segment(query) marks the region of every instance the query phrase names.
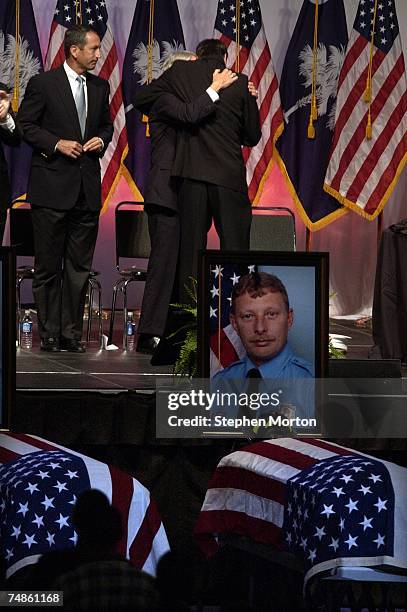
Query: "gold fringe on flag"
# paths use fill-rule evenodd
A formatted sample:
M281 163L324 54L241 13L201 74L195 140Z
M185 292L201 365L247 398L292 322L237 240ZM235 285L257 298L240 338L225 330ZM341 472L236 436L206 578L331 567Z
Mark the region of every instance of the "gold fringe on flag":
M378 0L375 0L374 7L373 20L371 34L370 48L369 61L368 72L364 97L365 102L369 105L368 110L367 122L366 127L366 139L372 139L372 120L371 116L372 92L372 66L373 60L374 40L376 24L377 12L378 4Z
M20 90L19 84L20 78L20 46L21 42L20 35L20 0L16 0L15 10L16 30L15 41L16 39L15 56L15 70L14 83L13 94L11 104L13 112L16 113L18 112L19 104L19 98Z
M147 84L151 83L152 79L153 52L154 32L154 0L150 0L149 23L148 35L147 52L147 77L146 82ZM146 124L146 137L150 137L150 132L148 116L143 113L141 121Z
M314 30L313 49L312 83L310 117L307 131L307 135L309 139L315 139L315 130L313 122L317 120L318 116L316 93L317 69L318 38L318 20L319 6L318 1L320 0L315 0Z

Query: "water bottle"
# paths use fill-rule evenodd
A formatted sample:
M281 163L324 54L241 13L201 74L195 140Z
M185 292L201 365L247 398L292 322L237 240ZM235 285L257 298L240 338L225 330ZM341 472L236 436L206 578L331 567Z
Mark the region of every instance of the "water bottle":
M20 336L20 344L21 348L26 349L32 349L33 333L33 322L29 310L25 310L25 313L20 325L21 325Z
M133 312L128 312L127 319L126 327L127 343L127 350L129 351L133 351L134 349L135 335L135 323L133 317Z

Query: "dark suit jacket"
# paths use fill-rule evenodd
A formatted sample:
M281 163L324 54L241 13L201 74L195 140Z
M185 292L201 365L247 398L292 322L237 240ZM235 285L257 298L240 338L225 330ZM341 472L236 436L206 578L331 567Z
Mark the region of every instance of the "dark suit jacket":
M3 144L10 146L17 146L21 141L21 134L17 123L13 132L1 127L0 128L0 210L4 210L11 204L11 190L6 160L3 149ZM9 88L4 84L0 82L0 90L8 92ZM12 115L11 110L10 113Z
M247 192L246 172L241 149L242 145L253 146L257 144L261 136L259 113L256 99L248 92L248 78L240 73L237 81L229 87L220 92L220 102L216 107L215 113L199 125L184 129L178 132L176 156L173 168L173 175L211 183L242 192ZM173 66L160 77L163 86L185 101L189 101L193 99L212 82L213 71L217 68L223 69L224 65L218 58L209 57L190 62L175 62Z
M177 210L177 199L174 180L171 180L171 172L175 156L177 130L183 125L194 125L215 111L216 106L206 92L200 95L192 102L184 103L171 93L162 93L154 94L153 84L139 90L133 101L136 108L143 108L153 94L154 103L149 110L150 135L151 139L151 162L145 195L145 203L154 204Z
M78 117L75 104L67 76L63 67L36 75L29 81L18 117L23 130L24 139L34 148L27 197L31 204L62 210L70 209L75 205L82 183L88 207L94 211L101 207L101 186L99 157L103 155L113 135L113 127L109 110L109 85L105 80L88 73L87 80L88 109L85 135L82 140ZM54 151L59 139L73 140L84 143L96 135L104 141L104 150L100 153L85 153L77 159L73 159Z

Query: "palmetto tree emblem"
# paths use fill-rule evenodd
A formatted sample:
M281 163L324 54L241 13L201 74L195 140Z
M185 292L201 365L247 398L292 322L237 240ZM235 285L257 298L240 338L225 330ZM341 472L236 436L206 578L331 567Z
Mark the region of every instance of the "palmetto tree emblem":
M27 85L31 77L37 74L41 71L41 65L40 60L36 57L31 49L28 41L22 37L19 38L19 50L18 54L19 58L18 67L16 64L16 38L10 34L6 34L0 29L0 80L9 86L12 91L15 87L16 79L18 77L19 104L24 96Z
M344 46L336 47L333 45L329 45L329 54L325 44L319 43L317 51L316 94L318 114L318 118L327 114L329 100L332 99L333 103L329 111L326 126L329 130L334 130L337 88L338 78L341 70L345 55L345 50ZM313 50L310 45L306 45L299 55L299 76L303 78L304 89L311 88L312 84L313 56ZM288 110L284 114L287 124L291 115L301 108L311 103L312 96L311 92L299 100Z
M149 74L149 61L148 46L141 42L136 46L132 54L133 60L133 72L139 76L138 82L141 86L148 82L150 76L152 80L158 78L162 72L163 65L168 56L177 51L184 50L183 45L175 40L171 43L167 41L161 41L161 43L154 39L153 41L151 53L151 71Z

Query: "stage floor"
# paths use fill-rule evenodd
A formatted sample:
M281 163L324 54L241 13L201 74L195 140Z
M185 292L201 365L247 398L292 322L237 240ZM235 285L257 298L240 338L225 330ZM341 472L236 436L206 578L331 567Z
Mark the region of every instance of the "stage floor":
M29 350L17 349L17 389L54 390L111 390L154 390L157 377L172 375L172 366L151 367L150 362L151 356L123 350L109 351L97 349L97 342L91 342L85 354L78 354L66 352L54 353L41 352L38 345Z
M125 351L120 348L115 351L99 350L97 341L91 341L85 355L65 352L55 353L47 353L40 351L36 330L34 330L34 344L31 350L17 349L17 389L26 390L109 390L155 390L156 378L172 375L172 365L154 367L150 365L150 356L131 351ZM368 359L372 344L371 330L368 322L363 326L352 321L342 320L330 320L330 332L352 337L345 341L348 346L347 357L353 359ZM119 330L115 330L114 340L117 346L121 346Z

